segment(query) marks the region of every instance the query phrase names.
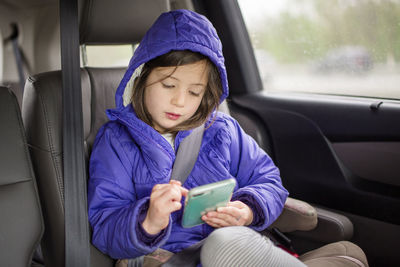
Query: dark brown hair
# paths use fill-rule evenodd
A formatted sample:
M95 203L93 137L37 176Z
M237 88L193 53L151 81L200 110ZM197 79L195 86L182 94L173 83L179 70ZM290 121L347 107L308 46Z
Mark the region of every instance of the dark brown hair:
M189 119L166 131L170 133L177 133L178 131L192 129L204 123L212 112L218 108L219 103L222 92L222 88L221 81L217 67L212 63L208 57L198 53L187 50L183 50L181 51L172 51L149 61L144 65L140 76L136 80L134 84L132 99L132 104L138 117L146 123L153 127L152 118L145 105L144 93L147 79L152 70L158 67L167 67L176 66L175 70L166 77L164 79L172 75L178 66L180 66L195 63L202 60L206 60L206 71L208 71L208 81L204 95L198 108L194 115Z

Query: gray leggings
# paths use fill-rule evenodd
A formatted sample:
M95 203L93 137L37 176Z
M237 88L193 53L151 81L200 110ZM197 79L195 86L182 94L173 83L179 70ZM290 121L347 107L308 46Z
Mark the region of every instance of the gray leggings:
M296 258L278 247L277 247L267 238L247 227L241 226L233 226L220 228L211 233L204 243L201 250L201 262L204 267L221 267L244 266L249 267L264 266L272 266L277 267L281 266L290 267L305 267L305 265Z

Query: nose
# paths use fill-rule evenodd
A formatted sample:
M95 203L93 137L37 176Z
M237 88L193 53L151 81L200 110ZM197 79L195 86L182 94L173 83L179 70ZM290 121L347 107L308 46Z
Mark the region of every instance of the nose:
M185 90L179 90L179 89L175 91L172 97L171 102L174 105L179 107L183 107L185 103Z

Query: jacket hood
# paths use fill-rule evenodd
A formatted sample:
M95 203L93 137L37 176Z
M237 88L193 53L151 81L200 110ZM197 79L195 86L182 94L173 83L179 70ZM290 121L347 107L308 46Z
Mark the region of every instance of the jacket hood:
M207 18L197 13L187 10L175 10L161 14L144 36L131 59L127 70L116 91L115 103L117 108L122 108L128 105L131 101L133 84L135 79L140 75L143 65L150 60L174 50L190 50L194 52L198 52L206 56L217 66L220 75L223 93L220 100L221 103L228 95L228 87L226 69L224 63L224 58L222 52L222 45L214 27Z

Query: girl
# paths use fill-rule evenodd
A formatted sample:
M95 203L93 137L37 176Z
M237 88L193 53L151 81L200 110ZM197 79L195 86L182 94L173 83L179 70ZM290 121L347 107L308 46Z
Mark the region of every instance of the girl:
M258 147L254 140L245 133L234 119L216 111L219 104L228 96L228 86L221 43L211 23L203 16L187 10L176 10L161 15L147 33L136 50L127 70L116 92L116 108L107 111L110 121L101 128L95 140L90 162L90 174L88 198L89 204L89 218L93 231L93 244L103 252L117 259L137 258L155 251L178 252L204 239L216 228L234 229L240 232L243 227L232 228L227 226L247 226L244 231L251 231L249 240L262 239L264 249L269 241L248 228L263 230L275 220L281 212L288 194L282 185L278 170L267 154ZM234 177L238 183L228 206L206 214L202 218L206 224L190 228L182 228L181 223L183 198L190 188ZM176 153L182 140L190 134L192 129L205 123L205 129L199 154L195 166L183 185L170 176ZM215 255L209 257L204 255L208 265L213 265L212 261L217 259ZM205 251L215 251L207 241Z

